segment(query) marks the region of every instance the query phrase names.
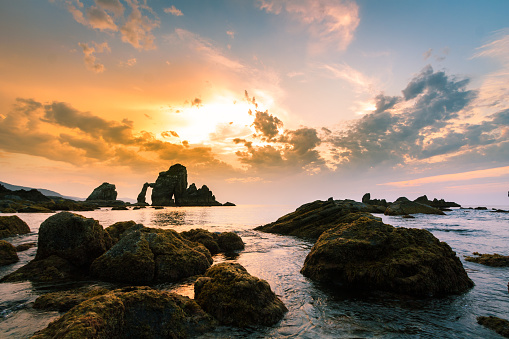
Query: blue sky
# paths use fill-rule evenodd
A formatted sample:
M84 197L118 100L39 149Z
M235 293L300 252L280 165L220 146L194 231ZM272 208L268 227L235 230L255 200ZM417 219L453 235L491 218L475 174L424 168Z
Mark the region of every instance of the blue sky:
M218 199L247 203L299 203L331 197L360 199L364 193L391 200L403 195L413 198L423 194L465 203L507 204L509 177L509 88L509 33L507 1L319 1L303 0L205 1L95 0L19 0L0 3L0 73L0 159L2 180L14 184L49 188L67 195L87 196L93 188L106 180L117 185L119 195L135 197L145 181L154 181L158 173L179 162L188 167L190 182L209 185Z

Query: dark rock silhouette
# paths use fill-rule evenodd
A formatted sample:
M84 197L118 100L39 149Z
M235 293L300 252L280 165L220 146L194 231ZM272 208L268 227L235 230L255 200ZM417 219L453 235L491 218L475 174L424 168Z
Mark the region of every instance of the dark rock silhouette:
M465 271L461 262L454 252L445 242L441 242L427 230L391 226L373 218L362 217L352 222L342 223L322 234L306 258L301 273L316 281L331 283L349 288L371 291L381 291L420 297L438 296L463 293L475 285Z
M180 164L176 164L170 167L168 171L160 172L158 177L155 183L145 183L137 199L139 205L146 205L146 195L148 187L152 187L152 193L151 197L153 206L221 206L222 204L216 201L215 197L208 187L204 184L199 190L193 182L188 188L187 175L187 171L186 167Z
M86 201L102 200L109 201L115 201L117 197L117 194L115 185L105 182L93 190L89 197L87 197Z
M406 197L400 197L393 203L388 206L384 213L386 215L404 215L420 213L426 214L430 214L445 215L445 213L438 209L431 206L408 200Z
M267 281L260 279L249 274L245 268L237 263L220 263L207 270L204 277L199 278L196 282L194 288L196 302L207 312L219 320L221 324L240 327L261 325L268 326L275 324L282 319L287 310L283 303L271 289Z
M416 202L440 209L444 208L455 207L461 207L460 205L454 202L447 202L443 199L437 200L439 199L434 198L431 202L426 195L422 195L413 201Z
M384 199L371 199L371 197L370 193L366 193L362 198L362 202L366 204L377 206L380 206L387 207L388 205L387 201Z
M148 187L152 187L150 186L154 184L145 183L143 186L143 187L137 198L137 204L142 205L147 205L146 200L146 195Z

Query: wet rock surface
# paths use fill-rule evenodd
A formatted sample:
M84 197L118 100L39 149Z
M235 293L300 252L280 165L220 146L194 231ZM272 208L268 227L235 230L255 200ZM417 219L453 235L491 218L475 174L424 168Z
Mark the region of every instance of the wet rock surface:
M268 326L275 324L282 319L287 309L280 299L275 295L266 281L250 275L244 267L236 263L222 263L214 266L207 270L204 277L198 279L195 284L195 300L204 310L214 316L221 324L240 327L261 325Z
M30 229L28 225L22 220L17 216L0 216L0 239L20 234L25 234L30 233Z
M447 244L439 240L426 230L393 227L373 218L362 217L352 222L341 224L323 233L315 244L305 260L301 273L313 280L336 284L342 287L372 291L382 291L420 297L436 296L462 293L473 287L473 283L467 275L459 259Z
M496 253L494 254L481 254L477 252L472 253L475 256L467 256L466 255L465 260L472 262L478 263L483 265L495 267L509 267L509 256L504 256Z
M0 266L3 266L11 264L16 262L19 261L19 260L16 249L13 245L6 241L2 240L0 240Z

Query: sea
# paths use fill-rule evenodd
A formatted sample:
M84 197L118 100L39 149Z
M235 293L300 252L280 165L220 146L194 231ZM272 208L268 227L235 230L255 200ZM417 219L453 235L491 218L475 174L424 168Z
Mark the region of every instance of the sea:
M253 275L266 280L290 311L273 327L255 327L244 329L221 327L198 338L503 338L494 332L478 324L475 317L492 315L509 320L509 268L490 267L465 261L464 257L475 252L509 255L509 213L492 212L492 208L509 210L509 206L487 206L488 210L463 209L455 208L443 215L416 214L414 219L377 214L383 221L396 227L419 228L428 230L439 239L449 244L462 262L469 276L475 283L475 287L463 294L439 298L414 299L415 298L374 295L368 291L355 293L316 283L299 274L306 256L313 246L312 242L293 237L258 232L253 228L274 221L298 207L287 205L241 205L232 207L167 207L161 210L150 208L125 211L113 211L109 208L77 213L97 220L105 228L118 221L133 220L146 226L183 231L201 227L212 232L234 231L241 236L247 247L235 256L215 255L215 263L230 261L240 263ZM58 312L39 311L32 308L33 301L44 293L78 287L87 284L102 285L101 281L89 281L70 284L0 283L0 338L27 338L60 316ZM36 242L40 224L52 214L20 214L18 216L30 226L32 233L5 239L15 245L30 242ZM20 262L0 268L0 278L34 259L36 247L19 253ZM155 287L176 292L193 298L193 283L184 282L175 284L163 284Z

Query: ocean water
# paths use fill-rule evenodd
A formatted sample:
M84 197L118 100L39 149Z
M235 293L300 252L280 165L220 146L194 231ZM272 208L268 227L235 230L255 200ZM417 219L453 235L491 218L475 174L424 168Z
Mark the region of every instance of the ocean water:
M282 299L289 311L281 322L272 327L241 329L222 326L200 338L503 338L494 332L476 323L476 317L490 315L509 319L509 295L507 287L509 280L509 268L494 268L464 261L464 256L475 252L509 255L509 213L497 213L480 210L455 209L442 216L417 214L415 219L406 219L381 215L383 221L397 227L425 228L441 240L447 242L458 255L470 277L477 285L465 294L443 298L417 299L373 296L367 293L352 293L334 289L313 282L299 274L305 258L312 246L312 242L285 236L263 233L253 230L257 226L274 221L281 216L294 210L297 206L244 205L233 207L168 207L162 210L147 209L124 211L112 211L107 208L78 214L95 218L104 228L118 221L132 220L150 227L170 228L180 232L194 228L205 228L212 232L236 231L243 239L247 247L235 258L218 255L214 256L214 262L233 261L240 263L253 275L268 281L275 293ZM28 282L0 284L0 338L26 338L59 316L58 312L37 311L32 308L33 301L40 295L47 292L74 287L84 284L103 284L99 282L92 281L59 286L53 285L35 284ZM30 227L33 233L6 239L15 245L28 242L36 242L39 225L52 214L18 214ZM36 248L19 253L21 262L0 268L0 278L25 264L35 256ZM193 286L188 283L158 285L157 287L193 297ZM498 206L508 211L508 206Z

